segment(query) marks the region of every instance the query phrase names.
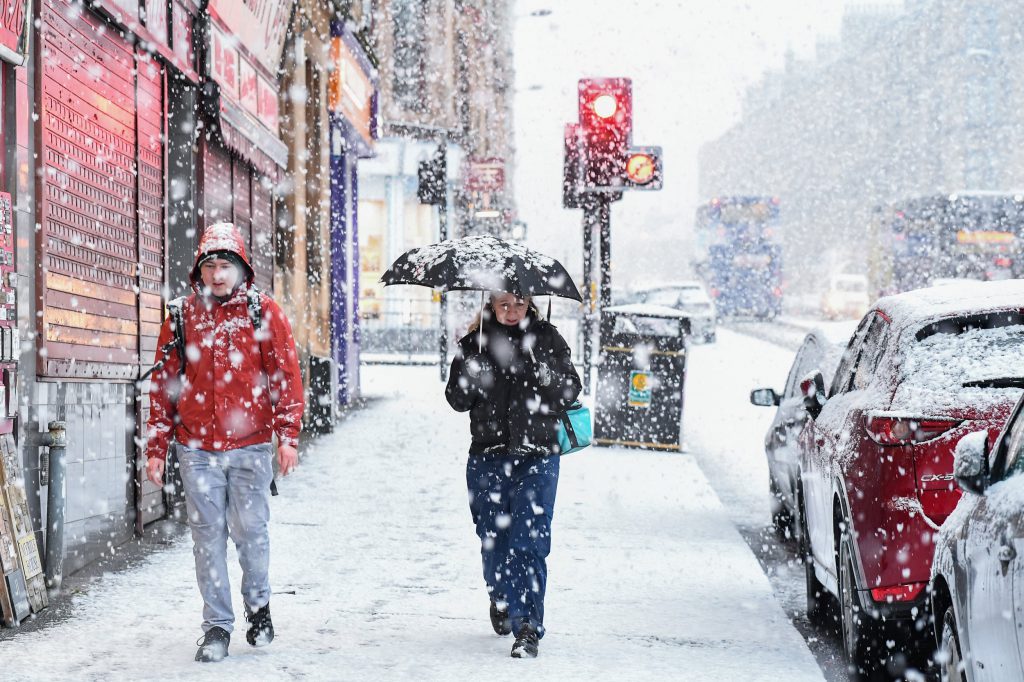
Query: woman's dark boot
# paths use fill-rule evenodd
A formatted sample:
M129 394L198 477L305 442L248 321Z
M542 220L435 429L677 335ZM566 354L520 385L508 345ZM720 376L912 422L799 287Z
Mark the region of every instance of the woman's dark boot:
M490 602L490 618L492 626L496 634L504 636L510 634L512 629L508 616L507 604L503 602L504 607L500 607L493 598Z
M539 638L536 632L528 623L524 623L517 634L511 652L511 657L516 658L533 658L537 657L538 653Z

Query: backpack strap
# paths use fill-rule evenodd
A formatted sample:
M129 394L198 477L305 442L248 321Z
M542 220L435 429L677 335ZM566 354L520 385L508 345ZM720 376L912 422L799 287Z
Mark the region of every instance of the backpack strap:
M177 352L179 360L179 374L184 375L187 360L186 349L184 317L183 310L185 301L184 297L179 297L168 302L167 306L172 325L173 338L172 336L173 347Z
M260 331L262 326L262 312L261 291L254 285L249 285L246 291L248 315L255 331Z
M246 293L247 301L247 311L254 330L254 336L258 346L264 371L269 376L266 365L266 353L264 347L264 343L269 340L269 334L263 328L262 305L262 292L254 285L250 284L247 289Z

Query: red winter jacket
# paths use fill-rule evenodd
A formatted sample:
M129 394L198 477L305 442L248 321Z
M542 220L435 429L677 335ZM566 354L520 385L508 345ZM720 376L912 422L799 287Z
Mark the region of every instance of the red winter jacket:
M183 376L179 374L180 364L178 352L172 348L166 357L166 364L153 374L150 393L151 401L146 456L164 460L171 437L188 447L211 451L225 451L270 441L275 432L282 444L297 445L304 407L303 386L290 325L276 302L261 292L262 324L259 343L247 307L247 289L254 278L239 231L232 225L223 222L207 229L200 242L191 278L195 292L184 299L182 306L186 347L186 368ZM229 251L240 257L246 267L245 281L225 303L203 296L199 265L201 258L216 251ZM164 348L173 337L170 316L161 327L157 349ZM157 350L156 362L165 357Z

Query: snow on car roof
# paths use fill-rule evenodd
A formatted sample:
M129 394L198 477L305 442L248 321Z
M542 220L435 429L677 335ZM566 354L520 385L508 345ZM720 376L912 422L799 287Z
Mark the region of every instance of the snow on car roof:
M626 305L612 306L603 309L607 312L619 314L666 318L683 319L689 319L691 316L679 310L665 306L650 304L624 304Z
M965 282L961 285L924 288L882 298L875 306L895 320L906 320L909 324L966 313L1004 309L1024 309L1024 280L1014 280Z
M703 283L698 280L684 280L682 281L664 283L635 288L635 292L645 292L657 290L678 289L699 289L703 290Z

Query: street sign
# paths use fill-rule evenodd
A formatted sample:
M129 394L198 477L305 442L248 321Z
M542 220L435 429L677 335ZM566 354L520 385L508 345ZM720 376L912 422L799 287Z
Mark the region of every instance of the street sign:
M468 165L468 169L465 184L465 188L470 191L477 191L499 193L503 191L505 186L505 163L503 159L497 158L488 158L490 159L471 160Z

